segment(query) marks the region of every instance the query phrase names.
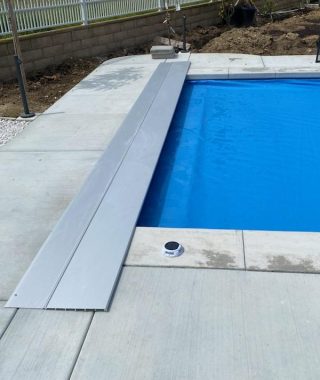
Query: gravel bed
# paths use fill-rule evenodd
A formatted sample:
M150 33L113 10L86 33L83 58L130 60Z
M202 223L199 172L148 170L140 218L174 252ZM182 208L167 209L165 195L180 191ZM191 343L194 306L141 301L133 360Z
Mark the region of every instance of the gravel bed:
M28 121L13 119L4 118L0 118L0 146L4 145L5 144L12 139L21 132L27 126L29 122Z

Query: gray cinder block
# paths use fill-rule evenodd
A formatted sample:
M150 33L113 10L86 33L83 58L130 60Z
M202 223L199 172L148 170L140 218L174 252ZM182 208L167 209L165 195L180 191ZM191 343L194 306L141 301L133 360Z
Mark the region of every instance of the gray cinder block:
M151 54L153 59L159 59L174 58L176 55L175 51L173 46L153 46L150 51Z

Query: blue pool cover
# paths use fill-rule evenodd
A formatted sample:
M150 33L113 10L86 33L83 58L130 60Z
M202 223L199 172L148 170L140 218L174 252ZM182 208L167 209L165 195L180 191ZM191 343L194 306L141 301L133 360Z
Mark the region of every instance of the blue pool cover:
M218 80L186 82L137 225L144 226L195 228L236 229L303 231L320 231L320 116L319 112L320 90L320 80Z

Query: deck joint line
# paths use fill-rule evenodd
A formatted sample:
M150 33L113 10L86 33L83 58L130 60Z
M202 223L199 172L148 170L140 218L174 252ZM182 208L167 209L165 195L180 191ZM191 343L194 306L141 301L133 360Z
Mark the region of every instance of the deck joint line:
M5 327L0 335L0 341L2 338L3 337L10 326L17 313L18 309L15 309L13 313L7 322L5 326Z
M92 315L84 332L83 338L75 357L71 367L68 377L67 375L68 380L70 380L71 379L76 366L81 353L86 340L90 329L95 315L95 312L92 312Z
M244 232L245 231L241 230L242 242L243 255L244 259L244 269L247 270L246 259L245 245Z

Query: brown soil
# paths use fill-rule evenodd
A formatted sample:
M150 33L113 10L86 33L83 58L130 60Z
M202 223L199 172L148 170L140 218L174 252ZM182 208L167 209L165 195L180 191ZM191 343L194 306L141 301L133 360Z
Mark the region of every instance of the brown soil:
M271 55L315 54L317 40L320 33L320 9L307 12L302 12L284 20L271 22L269 19L259 18L256 26L247 28L232 28L225 26L205 28L199 27L188 33L187 40L191 45L194 52L226 52L252 54ZM28 79L28 92L30 108L33 112L41 113L68 91L102 62L107 59L132 54L141 54L149 52L149 46L145 46L140 49L119 51L105 57L85 59L71 59L58 66L48 68L45 72ZM17 85L13 83L0 84L0 116L17 117L21 112L21 104Z
M224 32L218 37L208 42L200 51L205 53L222 52L227 52L266 55L302 55L315 54L316 48L316 42L319 38L320 30L319 20L320 16L320 10L316 10L309 12L302 12L294 16L281 21L277 21L264 23L260 20L261 25L256 27L242 28L233 28Z
M29 107L31 111L39 113L44 111L98 65L101 61L96 58L93 59L69 60L63 64L56 67L49 68L46 72L41 75L32 78L28 78L27 82L28 88ZM17 117L21 112L21 101L19 95L18 87L16 83L8 83L0 85L0 116L11 117Z

